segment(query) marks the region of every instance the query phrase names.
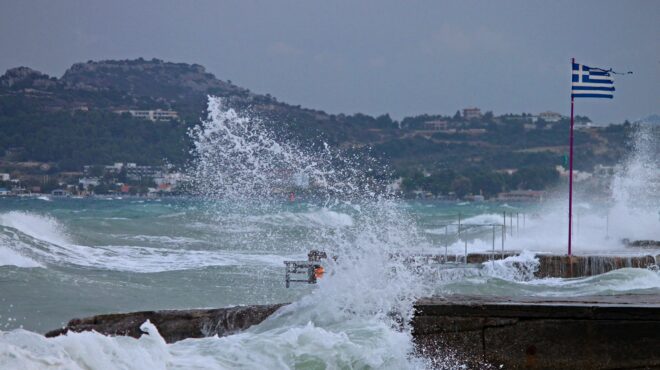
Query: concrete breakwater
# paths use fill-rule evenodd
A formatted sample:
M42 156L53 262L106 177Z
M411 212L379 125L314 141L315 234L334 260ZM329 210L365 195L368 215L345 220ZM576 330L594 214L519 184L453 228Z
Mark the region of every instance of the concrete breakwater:
M622 295L612 296L561 298L518 297L514 298L461 296L436 297L419 300L416 305L416 314L412 322L414 339L420 353L440 363L447 355L447 350L451 351L452 355L476 368L489 364L492 368L523 369L585 369L660 368L660 300L660 295Z
M552 369L561 368L588 369L639 368L660 368L660 352L653 350L660 347L660 295L627 295L567 298L447 296L420 299L415 305L416 312L411 322L414 340L419 351L425 356L440 363L451 353L477 369L487 363L495 367ZM138 338L142 333L140 327L147 319L156 326L164 339L170 343L184 339L234 334L262 322L286 304L274 304L213 309L150 311L102 315L71 320L66 327L48 332L46 336L51 337L67 333L94 330L105 335L126 335ZM571 277L588 276L624 267L651 268L657 265L658 258L652 255L640 256L584 256L538 255L539 261L537 276ZM487 263L503 255L468 254L467 264ZM421 256L432 260L446 256ZM514 256L516 252L507 252L503 257Z
M415 314L411 323L416 349L427 358L441 365L448 355L475 368L497 368L501 365L508 369L585 369L660 368L660 322L660 295L621 295L571 298L450 296L420 299L415 305ZM222 336L239 332L262 322L284 304L257 306L246 306L218 309L167 311L150 311L104 315L72 320L67 327L47 333L48 337L74 332L93 330L108 335L128 335L136 338L142 335L139 326L148 319L153 323L167 342L217 335Z
M86 318L71 320L66 327L47 332L45 337L53 337L64 334L70 331L75 332L89 331L93 330L106 335L123 335L138 338L144 333L139 328L147 319L156 326L161 336L169 343L189 338L199 338L217 335L222 336L230 335L246 329L253 325L260 323L285 304L240 306L216 309L198 309L180 310L148 311L99 315Z
M617 269L626 268L652 268L656 266L660 263L660 255L575 255L537 254L536 257L539 261L539 266L534 276L541 278L549 277L564 278L572 278L590 276L606 273ZM467 264L479 264L514 256L519 254L519 252L511 251L487 253L472 253L468 254L466 259L465 255L446 255L447 262L465 262L467 259ZM441 263L445 260L445 255L429 255L425 257L433 261Z

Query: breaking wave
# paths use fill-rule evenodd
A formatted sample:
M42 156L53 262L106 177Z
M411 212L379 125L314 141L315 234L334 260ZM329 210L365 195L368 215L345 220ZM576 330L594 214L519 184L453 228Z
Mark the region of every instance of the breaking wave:
M216 266L282 266L284 260L291 259L298 256L261 253L243 253L236 251L210 250L198 250L179 248L182 243L180 238L173 239L163 236L155 237L158 242L169 241L176 245L172 248L157 248L127 245L102 245L88 246L75 244L67 234L66 228L53 217L27 212L13 211L0 215L0 265L12 265L20 267L45 267L50 264L107 270L148 273L202 268ZM154 240L153 236L133 236L139 240Z
M182 341L167 345L155 327L147 321L140 328L146 333L138 339L127 337L107 337L95 332L73 333L57 338L47 339L38 334L23 330L0 332L0 362L9 368L36 369L191 369L265 368L272 369L308 368L367 368L394 369L409 368L411 364L405 360L410 341L404 333L394 333L381 322L373 320L339 331L318 326L311 322L291 329L275 328L248 331L236 335L220 338L214 337Z

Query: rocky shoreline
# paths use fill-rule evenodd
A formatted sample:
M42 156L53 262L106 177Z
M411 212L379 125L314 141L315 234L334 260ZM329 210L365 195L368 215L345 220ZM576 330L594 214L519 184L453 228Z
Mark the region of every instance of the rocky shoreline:
M105 335L122 335L137 338L144 334L140 329L141 324L148 320L155 325L159 332L166 342L170 343L189 338L199 338L213 336L224 336L233 334L244 330L263 321L285 304L239 306L215 309L202 309L147 311L99 315L80 319L73 319L63 328L53 330L45 334L46 337L53 337L72 332L95 331Z

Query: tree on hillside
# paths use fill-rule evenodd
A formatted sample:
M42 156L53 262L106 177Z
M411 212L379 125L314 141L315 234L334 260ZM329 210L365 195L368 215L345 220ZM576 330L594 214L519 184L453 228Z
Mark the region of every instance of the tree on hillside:
M451 190L459 197L463 197L468 194L472 192L472 183L470 179L464 176L458 176L452 181L451 186Z

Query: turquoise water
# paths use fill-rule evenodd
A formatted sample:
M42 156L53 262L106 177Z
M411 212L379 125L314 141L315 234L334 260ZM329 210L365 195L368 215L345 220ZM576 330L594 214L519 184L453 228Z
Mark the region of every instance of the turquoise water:
M0 287L2 291L0 315L13 320L0 320L2 329L24 328L42 332L59 327L72 318L103 313L139 310L221 306L281 302L290 302L313 289L307 285L299 285L286 290L283 283L284 260L305 259L309 249L326 249L331 240L318 231L353 227L353 216L350 207L325 208L309 203L274 202L268 213L250 215L232 211L231 205L190 199L71 199L5 198L0 201ZM497 205L460 206L452 204L410 202L400 205L415 213L421 228L452 221L460 212L466 217L501 208Z
M309 148L277 140L268 123L226 107L221 99L209 97L208 119L190 133L195 145L186 175L197 198L140 199L0 198L0 368L69 369L373 369L428 369L429 360L415 353L410 325L416 299L438 294L566 296L626 294L660 294L660 273L651 269L624 269L593 277L574 279L536 279L533 273L538 266L537 252L566 253L566 200L555 196L543 204L457 203L400 200L383 190L390 185L374 179L372 169L380 166L369 158L338 153L325 144ZM611 205L575 202L574 253L646 254L650 251L623 248L622 238L660 240L657 191L651 186L658 172L657 155L635 155L613 181ZM262 323L236 335L186 340L167 345L152 324L144 322L142 338L108 337L95 333L74 333L46 340L40 333L63 326L70 318L112 312L260 304L292 301ZM325 260L326 274L316 285L299 284L284 288L284 261L305 259L309 249L321 249L338 258ZM411 254L449 254L460 256L467 252L482 252L500 249L523 251L519 256L482 264L451 266L408 260ZM289 186L292 178L308 178L316 198L299 197L295 202L273 196ZM446 357L433 362L449 369L463 366L450 348L441 348ZM653 145L640 145L635 153L652 153Z
M235 208L229 203L204 201L196 199L69 199L5 198L0 201L0 312L0 329L9 330L21 327L40 333L62 326L71 318L111 312L292 302L311 292L315 288L302 283L286 290L283 279L285 260L305 259L309 249L334 250L333 235L347 230L357 232L356 221L360 213L348 204L326 207L302 200L294 203L273 201L266 211L261 206L259 214L244 214L244 207ZM446 243L450 254L464 254L464 243L444 236L444 224L457 223L460 214L463 224L501 222L501 212L525 214L525 226L521 225L523 216L513 219L513 234L505 243L507 247L534 222L533 215L539 208L537 204L458 203L399 201L398 206L412 218L423 243L409 248L422 253L443 253ZM583 283L570 283L554 280L531 284L509 279L507 266L498 271L478 266L452 275L447 281L436 284L440 293L493 294L536 294L541 290L552 296L567 292L574 294L607 292L598 281L614 280L613 293L619 280L649 279L645 274L620 273ZM491 250L492 227L470 231L468 251ZM496 228L496 249L501 249L501 228ZM654 290L653 280L639 288Z

